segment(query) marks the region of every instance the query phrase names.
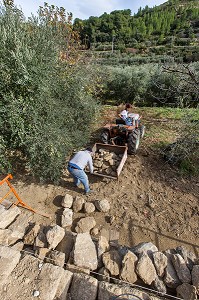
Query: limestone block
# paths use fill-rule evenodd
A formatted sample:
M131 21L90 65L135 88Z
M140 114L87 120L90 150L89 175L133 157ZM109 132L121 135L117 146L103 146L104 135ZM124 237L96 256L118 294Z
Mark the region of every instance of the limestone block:
M61 205L66 208L71 208L73 204L73 198L70 194L66 194L64 198L62 200Z
M89 233L81 233L77 235L74 247L74 251L73 256L74 260L74 264L81 267L88 268L92 270L94 270L96 269L98 264L97 255L96 249L94 244Z
M145 283L149 285L154 281L157 276L157 274L154 266L151 260L147 254L145 253L141 254L140 253L139 259L136 266L136 272L138 275L144 282ZM146 271L147 269L147 273Z
M164 275L165 269L167 265L167 259L166 255L165 255L161 252L158 251L153 253L153 259L156 270L159 277L163 277Z
M184 284L180 285L176 288L177 296L178 297L182 297L182 299L187 300L197 300L197 294L196 287L186 283L182 283Z
M121 268L121 258L119 254L116 250L111 250L108 252L103 253L102 258L102 260L106 269L108 269L111 274L111 275L115 275L115 276L119 275Z
M77 235L69 231L65 231L65 235L61 242L60 242L56 248L56 250L57 250L64 253L65 255L65 260L67 263L70 256L70 254L73 248L76 236Z
M158 250L158 249L153 243L149 242L142 242L144 243L139 243L139 244L132 248L131 247L131 251L135 253L137 255L138 255L145 252L149 255L150 258L153 252L157 252Z
M86 218L81 218L77 223L77 227L76 225L75 230L77 233L81 233L90 232L91 229L95 227L96 223L95 219L92 217L84 217Z
M82 210L83 205L85 202L85 200L81 197L77 196L74 200L73 205L73 211L76 212L80 212L78 211Z
M122 263L122 268L120 276L123 280L131 283L135 283L137 280L137 275L135 271L135 266L138 260L137 256L133 253L130 251L128 251L126 255L124 257Z
M172 255L168 249L166 252L165 250L165 254L167 257L167 265L165 269L165 272L164 281L167 286L171 288L176 288L179 284L180 286L181 282L178 277L175 269L172 262L171 255Z
M65 270L64 271L64 272L59 284L58 288L56 292L55 298L52 300L65 300L67 299L67 295L68 291L73 275L74 274L69 271Z
M70 291L71 300L75 300L79 299L84 300L96 300L97 295L98 283L97 279L94 278L85 274L74 274L73 277L71 286Z
M50 227L46 234L46 238L48 243L48 248L50 249L54 249L60 242L64 237L65 235L65 230L61 227L57 225L55 225Z
M184 259L187 266L191 271L195 262L196 258L195 254L188 250L183 246L179 246L176 248L176 252L181 255Z
M34 216L33 212L27 210L23 210L22 212L17 218L11 225L9 225L8 229L17 231L24 235L26 234L29 229L31 225L31 221L33 220Z
M11 273L18 263L20 259L21 255L22 254L18 251L9 247L4 246L0 245L0 287L6 281L8 277Z
M61 226L65 228L66 227L71 226L73 221L73 213L72 209L68 208L65 208L63 212L63 214L61 218Z
M21 210L16 206L12 206L8 209L7 209L2 205L0 203L0 228L5 229L9 225L16 219L19 214L20 216Z
M172 254L171 257L174 267L178 276L178 277L182 283L191 283L191 275L190 271L181 255L179 254Z

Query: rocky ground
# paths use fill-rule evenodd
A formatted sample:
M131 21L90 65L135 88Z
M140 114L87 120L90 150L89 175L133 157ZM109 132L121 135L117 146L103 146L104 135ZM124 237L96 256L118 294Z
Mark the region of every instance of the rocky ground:
M43 185L33 181L29 176L15 175L12 181L13 185L23 201L38 211L48 213L51 217L50 219L43 217L38 214L33 214L32 219L45 224L50 224L56 222L60 225L60 216L62 212L61 201L64 195L68 193L74 196L82 196L86 200L92 202L98 199L107 199L111 206L109 213L93 212L91 215L95 218L99 232L104 228L109 230L112 240L117 240L120 244L130 246L136 245L140 242L146 242L151 241L161 250L170 249L182 245L189 249L198 256L199 252L199 212L198 208L199 200L199 179L195 177L181 176L177 169L170 166L165 162L157 151L150 147L151 137L146 135L141 144L137 155L128 157L118 180L105 178L94 175L89 175L91 185L95 192L89 196L83 195L83 190L81 186L77 189L73 187L72 180L66 170L58 186L50 184ZM71 228L73 231L75 224L79 218L85 216L84 212L74 213L74 221ZM104 122L112 118L115 114L115 112L104 117ZM0 195L4 195L7 190L5 186L1 186ZM153 121L146 118L145 124L150 128ZM161 120L160 126L166 121Z

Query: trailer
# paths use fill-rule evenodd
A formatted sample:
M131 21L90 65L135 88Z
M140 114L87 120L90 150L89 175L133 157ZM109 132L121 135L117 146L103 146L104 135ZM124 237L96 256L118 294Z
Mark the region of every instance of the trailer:
M112 175L114 174L110 174L102 173L98 171L94 171L93 175L105 177L113 179L118 179L124 165L127 158L127 146L120 146L107 144L99 143L95 143L92 149L94 154L95 155L101 151L105 150L106 151L110 151L108 152L114 153L119 157L118 164L118 165L114 173L116 174Z

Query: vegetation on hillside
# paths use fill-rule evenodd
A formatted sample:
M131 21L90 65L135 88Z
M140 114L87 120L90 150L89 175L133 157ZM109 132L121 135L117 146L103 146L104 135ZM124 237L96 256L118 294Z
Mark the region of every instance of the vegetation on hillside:
M88 20L75 19L74 24L75 28L79 30L82 44L86 48L90 48L96 50L114 50L120 50L122 53L126 51L133 54L137 53L144 54L151 54L160 55L165 54L177 57L182 57L184 61L195 61L199 60L198 52L199 42L199 6L198 1L170 0L164 4L150 9L147 5L144 9L140 8L137 13L131 16L131 9L119 10L115 10L109 14L105 13L99 17L90 16Z

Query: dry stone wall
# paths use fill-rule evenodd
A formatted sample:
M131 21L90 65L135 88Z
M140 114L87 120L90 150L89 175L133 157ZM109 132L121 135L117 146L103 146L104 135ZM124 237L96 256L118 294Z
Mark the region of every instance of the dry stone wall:
M16 299L25 300L38 298L44 300L88 300L109 300L115 296L127 293L134 294L145 300L162 299L168 299L168 294L173 294L181 299L192 300L199 299L199 259L182 246L162 252L153 244L144 242L131 248L120 246L109 241L102 231L97 239L91 234L95 228L95 221L93 217L86 216L78 221L73 233L65 226L53 225L47 226L30 222L26 215L22 218L22 210L11 207L6 212L7 221L1 223L0 230L0 291L1 299L6 300ZM86 206L87 201L83 201L79 198L71 199L70 195L66 195L62 201L63 209L78 210L87 211ZM93 204L94 208L102 213L107 212L110 208L109 202L105 199L97 199ZM134 284L138 285L144 289L135 289ZM20 227L18 217L25 230ZM4 213L4 209L0 208L0 214ZM145 292L146 286L151 292Z

